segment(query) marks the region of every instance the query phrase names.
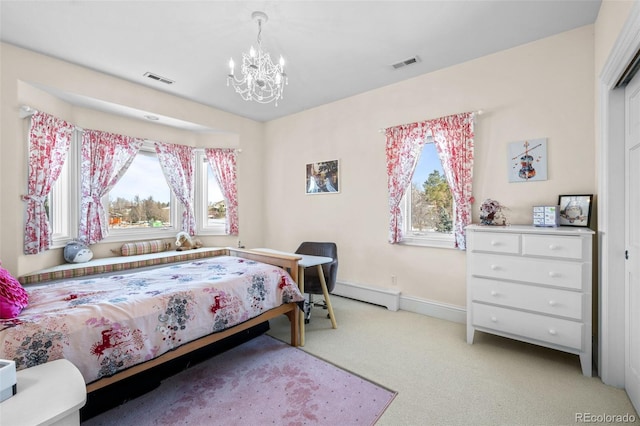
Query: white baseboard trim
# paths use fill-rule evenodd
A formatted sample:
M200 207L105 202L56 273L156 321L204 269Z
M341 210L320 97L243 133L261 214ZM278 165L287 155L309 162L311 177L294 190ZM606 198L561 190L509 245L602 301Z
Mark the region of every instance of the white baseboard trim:
M402 296L400 302L400 309L407 311L442 319L463 324L466 324L467 318L466 308L446 304L429 300L421 299L409 296Z
M342 282L337 282L332 294L386 307L390 310L395 311L399 309L420 314L464 324L466 324L466 309L461 307L456 306L409 296L401 296L400 290L383 289L357 284Z
M397 311L400 306L400 291L370 287L356 284L341 282L337 282L332 293L338 295L386 307L392 311Z

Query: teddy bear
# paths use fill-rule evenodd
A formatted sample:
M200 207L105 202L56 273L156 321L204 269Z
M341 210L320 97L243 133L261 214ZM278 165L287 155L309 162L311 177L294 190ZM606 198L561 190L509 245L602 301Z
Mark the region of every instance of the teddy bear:
M183 251L185 250L201 248L203 245L199 239L191 237L187 232L181 231L176 236L176 251Z

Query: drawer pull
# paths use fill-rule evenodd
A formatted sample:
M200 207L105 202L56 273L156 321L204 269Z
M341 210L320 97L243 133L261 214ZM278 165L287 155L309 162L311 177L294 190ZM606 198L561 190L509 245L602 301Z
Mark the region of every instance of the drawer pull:
M552 271L551 271L548 273L549 277L554 278L559 277L560 275L559 273Z
M497 317L493 316L490 318L492 322L497 322Z
M549 303L550 307L551 305L552 307L557 305L557 302L554 300L550 300Z
M490 292L491 296L497 296L498 294L498 292L494 290L493 290Z
M554 244L550 244L549 247L550 250L556 250L560 247L559 246Z
M493 264L490 267L490 269L495 271L500 269L501 268L497 265Z
M496 246L500 245L499 241L493 240L492 239L490 243L492 247L493 246Z
M550 330L549 328L549 334L551 335L555 335L553 336L557 335L557 331L556 330L551 328Z

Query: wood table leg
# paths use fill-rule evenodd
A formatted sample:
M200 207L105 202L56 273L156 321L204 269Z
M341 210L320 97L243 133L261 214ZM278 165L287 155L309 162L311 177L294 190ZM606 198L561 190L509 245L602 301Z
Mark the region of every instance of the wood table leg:
M329 315L332 324L332 328L337 329L337 324L331 303L323 271L322 265L317 265L318 272L324 297L328 310Z

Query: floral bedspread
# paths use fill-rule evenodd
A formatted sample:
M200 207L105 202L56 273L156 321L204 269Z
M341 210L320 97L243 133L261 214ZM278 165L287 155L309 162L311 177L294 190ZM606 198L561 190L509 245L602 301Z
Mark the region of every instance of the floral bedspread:
M87 384L153 358L192 340L237 325L281 304L304 300L296 284L286 272L278 267L236 257L222 256L125 274L60 282L26 287L29 294L29 304L16 319L0 320L0 359L14 359L18 370L62 358L68 359L81 371Z

